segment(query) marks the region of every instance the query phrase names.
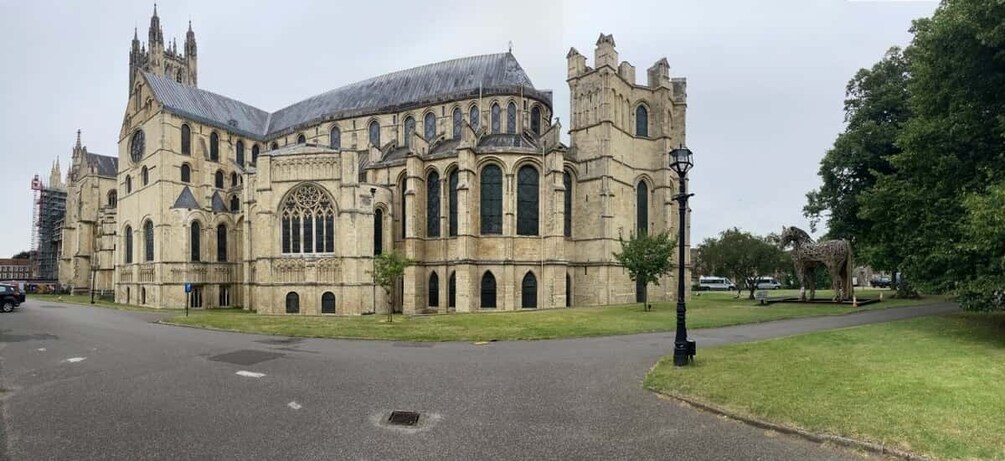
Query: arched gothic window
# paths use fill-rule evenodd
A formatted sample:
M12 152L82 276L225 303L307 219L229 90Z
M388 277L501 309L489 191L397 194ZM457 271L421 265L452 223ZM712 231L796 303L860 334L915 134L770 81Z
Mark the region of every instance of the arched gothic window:
M148 185L149 181L149 172L148 167L144 166L141 171L142 184L145 186Z
M480 115L478 107L474 105L472 105L469 112L469 123L474 131L478 131L480 124Z
M448 308L452 308L456 307L456 272L451 272L448 283Z
M271 150L277 150L279 147L277 142L273 142L271 145Z
M424 116L424 137L427 142L432 142L432 141L436 134L436 119L435 115L431 111Z
M145 150L145 137L142 130L137 130L131 138L130 147L130 155L133 162L139 162L143 157Z
M449 189L448 196L449 220L449 236L458 236L458 191L459 173L457 169L455 169L449 174L448 185Z
M306 143L306 139L304 135L302 134L300 134L297 139L297 144L304 144Z
M197 221L192 221L190 228L190 261L200 261L201 249L201 224Z
M127 193L131 193L132 187L132 183L131 176L127 175L125 179L125 185L126 191Z
M245 147L243 141L236 141L236 160L237 164L243 166L245 161Z
M231 187L236 187L238 184L238 176L236 172L232 172L231 175Z
M370 144L379 149L381 147L380 136L380 127L378 122L375 120L370 123L369 128L369 140Z
M487 271L483 276L481 280L480 290L481 296L481 308L496 308L496 282L495 278L491 272Z
M539 174L536 168L529 165L525 165L518 170L517 205L517 235L538 235L539 231Z
M285 299L285 310L287 314L295 313L299 313L299 297L298 293L294 292L288 292Z
M337 150L341 149L341 134L340 129L336 126L332 126L330 133L330 148Z
M405 118L403 125L404 125L404 141L403 143L405 147L410 147L412 135L415 131L415 119L410 116Z
M502 173L500 168L496 165L491 164L482 169L481 176L480 201L481 203L481 234L502 234Z
M373 230L374 234L374 240L373 247L374 255L378 255L382 254L383 234L383 227L384 213L382 209L378 208L374 211L374 226Z
M531 108L531 118L530 122L531 126L531 129L535 134L540 135L541 133L541 112L539 106L536 105Z
M184 155L191 155L191 129L187 124L183 124L181 128L181 153Z
M636 199L637 215L637 231L639 234L648 233L649 222L648 217L648 184L644 181L640 181L637 186L637 195Z
M532 272L528 272L523 278L521 288L521 307L525 309L537 307L537 281L535 276Z
M217 262L226 262L228 253L227 242L227 227L223 224L219 224L217 227Z
M215 187L217 188L221 188L221 190L224 186L224 173L220 170L218 170L215 174Z
M260 151L259 145L255 144L252 148L252 155L251 164L253 165L257 164L257 159L259 155Z
M427 180L427 237L440 237L440 219L441 215L440 190L440 179L438 174L434 171L429 173Z
M564 236L568 237L572 237L572 225L573 211L572 202L573 204L572 176L567 170L563 174L563 181L565 189L564 194Z
M428 301L427 303L428 307L439 307L439 282L437 273L433 272L430 276L429 280L428 289Z
M328 194L318 186L311 184L302 184L289 193L283 202L280 209L281 223L282 253L289 254L312 253L334 253L335 228L334 223L335 212L333 202Z
M331 292L326 292L322 295L321 302L322 310L320 311L324 314L336 314L336 299L335 295Z
M216 132L212 132L210 136L210 160L217 162L219 161L219 136Z
M516 105L512 102L510 102L507 107L507 126L506 131L508 134L512 134L516 133L517 127L517 112Z
M180 178L181 182L185 183L189 183L191 180L191 167L187 164L182 164L180 170Z
M643 137L648 137L648 112L645 106L639 105L636 110L636 136Z
M233 196L232 197L230 203L230 211L235 213L240 211L240 201L237 195Z
M145 256L144 260L149 262L154 260L154 226L152 221L149 220L144 223L144 236Z
M461 130L462 126L463 116L462 112L460 108L454 108L452 115L453 126L452 135L452 139L459 139L461 135Z
M494 103L491 107L491 117L490 121L491 125L491 133L494 134L500 133L500 108L498 104Z
M133 232L131 226L126 226L124 230L125 246L125 263L129 264L133 262Z
M115 207L117 204L117 193L114 189L108 192L108 200L107 202L109 207Z

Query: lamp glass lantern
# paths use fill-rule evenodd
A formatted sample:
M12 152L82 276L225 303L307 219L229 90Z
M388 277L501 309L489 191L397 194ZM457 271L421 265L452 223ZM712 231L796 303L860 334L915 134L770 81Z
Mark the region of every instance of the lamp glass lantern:
M681 177L687 176L686 175L693 165L693 154L691 150L682 146L675 149L670 152L670 167Z

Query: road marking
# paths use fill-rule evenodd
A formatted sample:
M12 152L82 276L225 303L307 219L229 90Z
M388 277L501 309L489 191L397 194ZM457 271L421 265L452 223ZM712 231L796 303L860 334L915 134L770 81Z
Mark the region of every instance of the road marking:
M75 363L80 362L86 359L86 357L72 357L74 358L69 358L64 361L71 363Z
M263 373L259 373L247 371L241 370L243 371L240 371L236 372L237 375L247 377L256 378L260 378L265 376L265 374Z
M38 348L37 351L41 352L45 352L47 349L43 347L44 348Z
M302 406L296 402L295 401L291 401L288 405L291 409L298 410L302 408Z

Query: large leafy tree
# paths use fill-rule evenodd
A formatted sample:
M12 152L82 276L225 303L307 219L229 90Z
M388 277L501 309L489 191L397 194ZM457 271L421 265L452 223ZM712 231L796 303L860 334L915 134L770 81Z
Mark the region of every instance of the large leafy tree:
M846 127L823 158L819 172L822 182L820 188L807 194L807 203L803 213L810 218L813 226L823 219L826 224L829 238L850 240L860 254L860 258L878 268L895 269L898 260L883 250L884 235L877 232L877 221L860 214L860 197L873 189L879 176L894 173L890 158L901 151L896 142L909 115L907 86L908 76L908 65L901 48L894 47L889 50L882 60L869 69L862 69L848 82L844 106Z
M791 262L778 245L776 236L760 237L733 227L721 232L718 237L708 238L699 246L699 260L696 265L708 274L725 275L729 276L738 282L738 292L745 288L749 291L749 298L753 300L756 287L756 281L759 276L773 274L782 269Z
M967 218L963 225L965 234L960 243L960 252L967 254L986 254L987 258L974 258L979 276L962 282L959 299L964 308L972 310L1005 310L1005 181L992 186L984 193L971 194L964 201L964 207L967 212Z
M879 177L874 188L862 195L860 216L881 224L876 251L901 257L904 270L918 287L939 291L958 288L958 282L980 279L990 259L1002 256L992 254L993 248L960 243L960 237L971 231L968 216L978 205L966 206L962 198L974 194L987 194L989 186L1005 179L1005 18L1005 2L980 0L945 0L931 17L914 22L914 39L904 53L910 65L908 88L911 114L896 142L902 151L889 159L894 171Z
M659 286L659 277L670 273L673 269L672 255L676 245L675 240L670 237L668 232L664 231L656 234L651 234L644 232L633 234L626 240L619 235L622 251L613 253L614 257L627 270L632 281L642 281L647 287L650 283ZM643 293L643 304L648 310L647 289Z

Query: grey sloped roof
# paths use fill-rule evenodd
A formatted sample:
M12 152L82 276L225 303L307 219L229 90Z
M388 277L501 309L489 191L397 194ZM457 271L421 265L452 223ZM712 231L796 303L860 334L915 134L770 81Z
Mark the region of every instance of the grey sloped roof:
M106 156L97 154L87 153L86 158L87 164L94 167L99 176L116 177L118 168L118 158L116 157Z
M481 138L478 144L478 147L527 147L534 148L538 147L537 143L529 137L521 134L490 134Z
M185 186L179 196L176 200L172 208L193 209L200 209L198 203L190 190L188 186Z
M496 94L502 92L520 92L543 99L550 105L551 101L550 93L537 91L528 77L511 52L454 59L391 73L341 87L297 103L273 113L269 123L268 134L277 134L318 119L334 119L401 110L464 97L477 96L480 90L483 94Z
M399 111L458 99L499 94L522 94L542 100L550 106L553 93L535 89L530 79L510 52L454 59L390 73L341 87L307 99L271 113L227 97L176 82L171 79L143 72L157 98L169 111L258 140L265 140L320 121Z
M218 192L214 192L214 194L212 197L212 212L228 212L229 210L227 206Z
M213 125L256 139L262 139L268 124L269 113L265 111L227 97L179 83L171 79L143 72L156 98L170 111L197 121Z

